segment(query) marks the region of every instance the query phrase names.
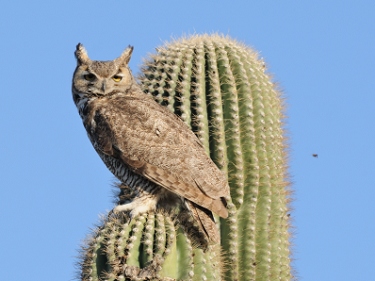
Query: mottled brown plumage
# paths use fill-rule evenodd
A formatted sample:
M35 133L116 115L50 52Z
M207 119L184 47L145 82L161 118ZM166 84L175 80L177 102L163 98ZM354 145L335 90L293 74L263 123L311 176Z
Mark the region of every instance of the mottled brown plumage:
M229 191L227 179L205 152L204 148L196 136L181 119L164 107L155 102L150 96L144 94L134 79L128 66L133 48L128 48L121 56L113 61L91 61L82 45L79 44L75 53L78 64L74 74L72 87L73 97L90 139L94 147L106 165L117 178L125 184L136 191L137 195L132 202L115 207L115 211L129 211L134 215L157 208L158 202L172 193L185 202L187 207L210 239L217 242L219 238L211 211L224 218L228 216L224 197L229 197Z

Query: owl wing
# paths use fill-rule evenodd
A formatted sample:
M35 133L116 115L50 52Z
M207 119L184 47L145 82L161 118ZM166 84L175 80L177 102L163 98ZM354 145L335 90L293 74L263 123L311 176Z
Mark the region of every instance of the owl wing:
M96 124L95 142L100 150L107 155L120 159L135 172L170 191L183 197L223 217L228 217L224 197L229 196L229 189L226 178L207 155L203 147L193 132L174 114L152 100L132 97L122 98L121 102L113 101L111 110L97 109L94 119ZM106 112L112 112L110 117Z
M183 197L203 207L208 209L222 217L225 218L229 215L228 214L226 207L225 199L219 198L213 198L207 195L203 192L198 187L195 182L190 183L182 180L177 176L154 165L148 164L146 162L140 170L140 173L147 178L170 191Z

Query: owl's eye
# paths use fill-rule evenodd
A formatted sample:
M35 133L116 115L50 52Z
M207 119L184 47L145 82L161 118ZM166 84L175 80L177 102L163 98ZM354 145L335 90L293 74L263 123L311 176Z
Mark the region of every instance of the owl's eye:
M116 82L120 82L122 80L122 76L116 75L115 75L111 78Z
M84 78L88 81L92 82L93 81L97 78L96 77L94 74L90 73L85 75L84 74Z

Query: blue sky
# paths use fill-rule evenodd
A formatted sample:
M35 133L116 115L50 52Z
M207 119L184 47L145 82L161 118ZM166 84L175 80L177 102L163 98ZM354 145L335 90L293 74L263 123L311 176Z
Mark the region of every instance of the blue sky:
M287 100L287 134L290 140L290 173L293 181L294 197L292 217L293 221L294 267L300 280L308 281L355 280L373 280L375 273L375 191L373 178L375 171L375 132L374 128L375 96L375 5L373 1L209 1L126 1L122 0L94 1L14 1L2 2L0 12L0 73L1 79L0 128L2 133L0 149L1 180L0 195L0 252L1 276L2 280L71 280L74 276L77 251L82 240L98 220L98 215L112 208L112 176L91 147L71 97L71 79L75 64L73 53L77 42L83 42L92 59L109 60L118 56L128 44L135 46L130 66L136 74L143 58L164 42L185 34L212 32L227 34L255 48L266 61L269 70L282 89ZM318 158L312 157L312 153L318 153Z

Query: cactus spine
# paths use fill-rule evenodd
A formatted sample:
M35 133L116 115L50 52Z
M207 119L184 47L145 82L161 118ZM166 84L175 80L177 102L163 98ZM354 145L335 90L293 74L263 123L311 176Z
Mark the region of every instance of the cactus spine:
M107 280L147 280L186 280L269 280L291 280L288 203L290 199L286 169L285 138L282 127L283 107L280 95L266 73L264 64L253 50L229 38L217 35L197 35L169 43L157 49L157 53L145 60L140 81L145 93L153 96L155 100L179 115L192 129L202 141L211 157L219 167L228 174L232 200L228 203L229 217L219 221L221 232L221 254L217 246L210 246L206 252L196 249L187 235L189 226L174 224L169 215L155 214L145 214L129 222L123 217L110 217L98 229L85 248L81 276L82 280L99 280L98 275Z

